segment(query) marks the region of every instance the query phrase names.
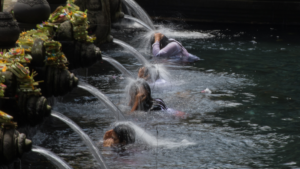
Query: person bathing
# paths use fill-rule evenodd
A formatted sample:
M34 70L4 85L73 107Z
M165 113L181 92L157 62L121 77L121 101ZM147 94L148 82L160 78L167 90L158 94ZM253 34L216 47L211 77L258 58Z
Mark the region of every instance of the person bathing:
M137 110L141 111L145 111L162 110L167 110L167 108L163 100L158 98L157 99L153 99L151 95L151 89L148 83L143 79L138 79L129 86L129 96L130 98L129 105L131 108L131 112L137 111Z
M105 147L110 147L119 145L123 146L124 145L131 144L135 142L135 132L129 125L121 124L116 126L113 129L106 132L103 139L104 140L103 145Z
M153 83L160 79L160 75L159 71L155 66L151 65L146 65L148 66L144 66L139 69L138 74L138 78L144 79L146 81L150 83Z
M166 36L160 33L155 33L154 35L154 39L151 44L152 44L152 53L154 57L159 58L172 58L179 59L184 62L193 62L198 61L201 59L200 58L189 53L188 52L182 45L182 44L177 41L174 39L167 38Z
M169 114L176 116L183 116L186 114L183 112L179 111L168 108L162 99L158 98L152 98L151 93L151 89L148 83L143 79L138 79L129 86L129 105L131 108L131 113L135 111L147 111L145 112L154 111L164 111L168 113Z

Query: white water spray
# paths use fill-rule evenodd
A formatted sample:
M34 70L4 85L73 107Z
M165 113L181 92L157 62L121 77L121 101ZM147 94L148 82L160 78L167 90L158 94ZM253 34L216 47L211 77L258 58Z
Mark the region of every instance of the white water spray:
M51 112L51 116L55 117L59 119L64 122L70 127L77 133L78 133L81 138L88 147L90 151L101 167L103 169L108 169L108 168L105 163L98 148L97 147L94 143L89 137L77 124L67 117L57 112L53 111Z
M78 87L85 90L90 92L93 95L103 102L107 108L108 108L114 113L114 117L119 120L125 120L125 118L122 112L110 101L108 97L103 94L100 90L86 83L80 81L78 85Z
M174 148L187 146L194 145L196 144L194 143L184 139L180 142L174 142L167 139L158 139L154 136L148 133L143 129L132 122L128 121L126 122L117 122L112 125L114 126L123 124L128 125L134 130L136 134L136 138L137 138L148 144L150 146L156 147L157 146L163 147L171 149Z
M128 15L125 15L124 18L134 21L140 24L146 28L151 31L152 31L154 30L142 21L136 18L132 17Z
M135 48L128 44L120 40L114 38L113 42L117 44L118 44L124 48L128 50L138 59L140 63L144 65L148 65L149 63L142 54L139 53Z
M104 55L102 55L102 59L108 62L114 66L116 68L122 73L126 76L130 78L133 78L133 76L124 66L114 59L108 56Z
M150 28L155 29L155 28L152 21L148 15L146 13L134 0L123 0L124 4L128 7L131 8L130 12L131 12L137 17L149 26Z
M44 156L56 166L60 169L72 169L72 167L68 165L65 161L58 156L52 152L44 148L37 146L33 145L32 150L32 152L35 152L40 154Z

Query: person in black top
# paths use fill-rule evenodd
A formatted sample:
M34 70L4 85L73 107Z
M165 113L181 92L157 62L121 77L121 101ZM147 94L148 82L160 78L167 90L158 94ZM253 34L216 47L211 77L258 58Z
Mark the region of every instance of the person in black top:
M142 79L139 79L130 85L129 89L129 93L130 99L129 106L131 106L131 112L138 110L143 111L151 111L166 110L168 109L163 100L158 98L154 99L151 95L151 91L150 87L146 81Z

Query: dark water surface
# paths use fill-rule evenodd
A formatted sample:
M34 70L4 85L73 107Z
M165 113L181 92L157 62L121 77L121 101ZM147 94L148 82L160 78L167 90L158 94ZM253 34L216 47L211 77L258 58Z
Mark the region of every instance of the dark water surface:
M165 141L165 144L158 147L145 144L141 141L123 148L102 148L101 143L103 134L110 129L110 125L114 122L113 113L89 93L78 89L62 98L55 99L55 110L64 114L73 120L90 136L92 140L99 143L99 148L110 168L296 168L300 167L300 94L300 63L300 54L299 31L273 27L213 27L200 25L186 28L190 31L179 30L174 36L179 34L188 35L188 38L176 36L191 53L200 57L203 61L193 64L180 64L169 66L168 70L171 75L171 81L169 85L161 86L155 86L152 90L153 97L163 98L168 107L186 112L189 116L182 119L169 116L161 112L148 115L133 115L130 119L150 133ZM51 150L75 168L96 168L95 161L80 137L66 125L55 119L49 118L36 133L33 138L35 144ZM123 110L127 110L124 92L126 84L126 80L107 80L109 75L121 75L116 69L104 62L90 67L86 78L84 70L75 70L79 77L101 90L116 104ZM140 65L137 60L126 51L114 45L107 45L101 48L104 53L113 57L120 62L135 75ZM146 50L137 47L147 44L133 41L145 32L141 29L134 26L113 30L112 35L134 46L145 54ZM24 168L54 168L54 166L41 156L31 153L23 157L22 163ZM200 39L199 32L212 34L214 37ZM200 92L206 88L212 89L212 94L204 94ZM173 147L169 142L178 143Z

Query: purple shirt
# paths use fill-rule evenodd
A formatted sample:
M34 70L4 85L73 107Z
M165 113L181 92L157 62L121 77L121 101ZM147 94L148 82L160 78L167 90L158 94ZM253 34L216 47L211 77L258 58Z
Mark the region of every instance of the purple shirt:
M188 53L188 52L180 43L173 39L169 39L173 42L170 43L162 49L160 49L160 43L159 41L154 43L152 46L152 53L154 57L172 57L181 58L185 60L189 58L197 60L199 60L199 58Z

